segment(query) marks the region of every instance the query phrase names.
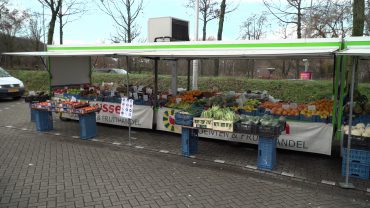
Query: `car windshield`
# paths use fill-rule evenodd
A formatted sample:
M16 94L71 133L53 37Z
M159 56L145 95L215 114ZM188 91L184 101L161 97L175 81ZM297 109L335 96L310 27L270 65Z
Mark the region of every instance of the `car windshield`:
M0 67L0 77L10 77L9 73L4 70L4 69Z

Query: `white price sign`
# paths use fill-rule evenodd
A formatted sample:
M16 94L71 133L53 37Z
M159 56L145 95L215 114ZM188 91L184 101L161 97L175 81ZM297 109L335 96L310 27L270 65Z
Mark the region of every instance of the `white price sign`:
M298 107L297 103L291 103L290 106L290 108L295 109L299 108Z
M133 101L134 103L133 99L122 98L121 103L121 105L120 116L124 118L128 118L131 119L133 115L133 108L134 106Z
M144 101L148 101L149 100L148 95L143 95L143 97Z
M138 98L138 93L134 92L136 93L133 93L133 96L135 100L138 100L139 96Z
M308 108L308 110L313 111L317 110L316 109L316 106L314 105L309 105Z

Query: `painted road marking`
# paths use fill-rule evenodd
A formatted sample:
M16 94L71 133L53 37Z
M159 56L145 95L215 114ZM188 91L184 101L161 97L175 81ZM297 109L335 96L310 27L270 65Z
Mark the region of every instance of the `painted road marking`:
M122 143L116 142L111 143L114 145L120 145Z
M290 177L294 177L294 174L293 173L289 173L284 171L281 173L281 175Z
M249 165L247 165L246 168L253 169L253 170L257 170L257 166Z
M58 136L62 135L60 133L55 133L54 135Z
M216 159L215 161L214 159L214 162L223 164L224 163L226 162L224 160L220 160Z
M135 148L139 149L143 149L145 147L141 146L135 146Z
M335 186L336 183L332 181L324 180L322 180L321 183L329 185Z
M168 153L170 152L167 150L160 150L159 152L167 154Z
M78 139L80 137L78 136L72 136L72 138Z

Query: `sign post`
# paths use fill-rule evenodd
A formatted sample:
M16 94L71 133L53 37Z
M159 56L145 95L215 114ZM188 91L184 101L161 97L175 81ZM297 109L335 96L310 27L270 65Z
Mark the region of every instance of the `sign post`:
M133 108L134 104L133 103L133 99L128 99L127 97L123 97L121 101L121 105L120 116L128 119L129 127L129 145L131 145L131 127L132 119L131 121L133 114Z

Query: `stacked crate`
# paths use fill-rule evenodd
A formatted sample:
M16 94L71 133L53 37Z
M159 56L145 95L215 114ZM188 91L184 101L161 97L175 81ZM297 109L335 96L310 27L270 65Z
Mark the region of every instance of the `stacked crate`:
M350 149L349 160L349 176L351 177L363 179L367 180L369 179L370 171L370 151L362 149ZM343 148L342 169L342 175L345 176L346 174L346 168L347 152L347 148Z

